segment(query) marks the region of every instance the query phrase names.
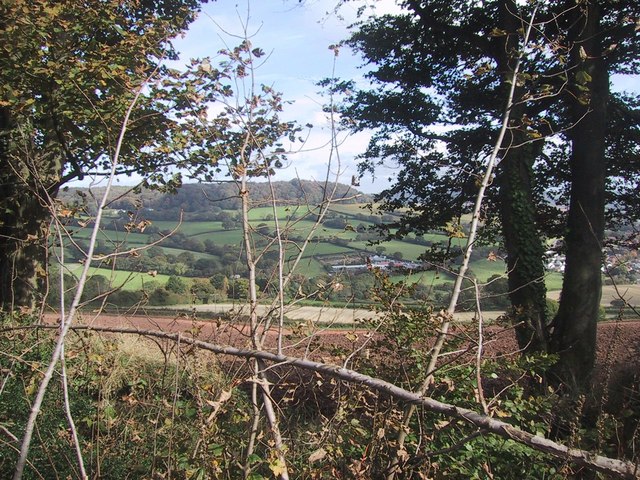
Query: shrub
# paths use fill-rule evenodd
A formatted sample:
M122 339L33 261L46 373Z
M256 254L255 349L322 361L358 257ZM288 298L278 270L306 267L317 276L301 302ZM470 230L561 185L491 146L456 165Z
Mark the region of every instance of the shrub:
M178 276L172 275L168 279L165 287L167 291L178 294L183 294L187 293L188 289L187 284L184 279Z
M109 303L124 307L128 307L139 304L143 301L144 296L142 291L120 290L109 295Z
M155 289L149 296L149 301L150 305L162 306L165 305L172 305L188 301L184 297L175 293L169 291L164 288L160 287Z

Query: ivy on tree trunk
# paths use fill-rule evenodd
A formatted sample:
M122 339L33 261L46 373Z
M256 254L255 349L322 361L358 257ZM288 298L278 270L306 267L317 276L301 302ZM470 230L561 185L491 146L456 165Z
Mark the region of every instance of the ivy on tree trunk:
M4 311L23 309L29 310L34 307L36 300L36 293L42 289L46 275L48 239L47 235L51 214L48 199L56 196L61 170L61 162L53 155L46 159L36 157L28 148L30 137L19 138L15 137L27 132L17 132L13 125L9 111L3 108L0 117L0 207L2 211L0 218L0 308ZM15 149L10 148L10 143L22 143Z
M545 272L542 260L544 252L542 240L536 224L536 214L532 197L532 164L536 157L533 144L529 144L510 150L500 164L499 186L500 190L500 209L505 248L507 252L507 263L509 295L512 306L512 320L516 326L516 335L520 349L527 351L547 352L546 307L546 287L544 281ZM509 141L513 143L522 143L528 140L524 135L516 133Z

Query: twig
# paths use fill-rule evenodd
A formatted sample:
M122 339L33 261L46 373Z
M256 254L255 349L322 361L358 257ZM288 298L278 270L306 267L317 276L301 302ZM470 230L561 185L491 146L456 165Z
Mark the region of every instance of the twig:
M640 466L632 462L602 456L583 450L566 446L541 436L524 431L505 422L472 410L439 401L399 387L387 381L335 365L317 362L307 359L279 355L269 352L219 345L188 337L181 337L181 342L213 353L249 359L254 358L266 362L276 362L293 367L315 372L350 383L366 386L383 395L388 395L399 401L412 405L421 406L430 411L462 420L487 432L530 447L536 450L566 461L623 479L637 479L640 472ZM83 326L71 326L70 329L77 331L85 330L138 335L149 337L168 339L175 341L179 334L175 333L127 328ZM16 329L50 329L58 327L44 325L21 326Z
M59 335L47 369L41 382L35 399L31 407L31 411L25 428L25 432L21 444L20 452L12 480L21 480L24 471L37 417L38 417L49 383L52 378L57 364L64 349L65 338L72 324L88 275L104 208L107 202L107 197L113 183L117 168L120 152L131 114L150 77L138 87L138 88L128 108L123 121L118 140L112 161L111 172L103 198L98 210L87 253L87 259L80 277L77 289L68 314L61 326Z
M69 394L64 345L63 343L60 354L61 370L61 378L63 391L64 405L65 412L70 429L81 477L83 480L88 479L76 426L71 412ZM65 291L64 270L60 269L59 287L60 289L60 310L61 328L65 317ZM64 265L64 251L62 235L60 228L56 228L56 231L60 245L59 264Z

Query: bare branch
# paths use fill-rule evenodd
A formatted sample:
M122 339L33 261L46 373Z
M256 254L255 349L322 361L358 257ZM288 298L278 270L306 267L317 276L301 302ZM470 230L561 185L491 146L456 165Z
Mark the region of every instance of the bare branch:
M430 411L461 420L489 433L529 446L533 449L572 463L624 479L640 479L640 465L631 462L610 458L579 449L566 446L541 436L524 431L505 422L475 411L439 401L399 387L389 382L342 367L301 358L283 356L271 352L237 348L230 346L218 345L192 338L181 336L181 342L213 353L248 359L252 358L267 362L273 362L322 374L354 384L364 385L381 394L388 395L401 402L411 405L420 406ZM126 328L83 326L71 326L70 330L79 331L84 330L138 335L176 341L180 333L174 333ZM35 325L15 328L20 329L57 328L56 326Z

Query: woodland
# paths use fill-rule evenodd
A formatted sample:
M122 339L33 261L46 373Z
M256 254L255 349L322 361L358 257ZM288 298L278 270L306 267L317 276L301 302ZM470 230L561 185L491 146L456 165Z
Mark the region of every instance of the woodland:
M619 344L636 353L639 346L614 335L609 345L598 345L603 281L617 288L614 333L639 316L609 265L621 251L632 261L638 248L640 97L610 88L615 75L640 75L640 4L634 1L554 0L398 0L399 13L376 15L364 3L347 39L331 47L337 56L347 48L362 56L366 82L330 77L319 82L327 102L322 108L333 130L324 181L276 181L313 126L281 120L287 93L256 82L256 71L269 57L248 33L210 57L193 59L181 70L166 65L180 56L171 42L190 27L203 5L196 0L71 0L0 1L0 474L3 478L352 479L551 479L640 478L640 382L632 367L620 373L597 363ZM399 172L390 186L370 199L341 182L340 133L370 131L371 139L359 158L362 177L392 163ZM222 291L236 303L230 314L203 318L195 309L164 322L151 318L147 306L168 304L170 295L192 295L194 305ZM367 302L371 315L345 327L313 321L291 323L286 312L304 302L348 308L356 298ZM409 259L410 246L421 251L413 260L451 280L444 296L409 277L398 277L370 262L373 254ZM318 255L341 257L356 245L367 265L367 283L359 286L337 273L319 275ZM565 258L558 303L548 302L546 256L551 248ZM169 275L165 285L133 293L124 285L140 272L155 278L161 265ZM103 189L66 191L70 181L103 177ZM478 261L505 263L500 273L487 279L473 272ZM485 322L486 298L501 297L499 321ZM114 188L115 179L133 175L142 180L128 191ZM515 340L509 352L490 348L497 334ZM95 271L131 273L118 284ZM453 321L462 308L473 312L470 322ZM202 194L197 209L185 191ZM106 315L114 303L122 323ZM336 12L352 0L334 0Z

